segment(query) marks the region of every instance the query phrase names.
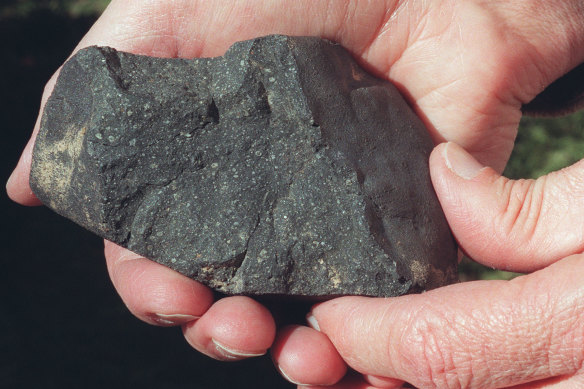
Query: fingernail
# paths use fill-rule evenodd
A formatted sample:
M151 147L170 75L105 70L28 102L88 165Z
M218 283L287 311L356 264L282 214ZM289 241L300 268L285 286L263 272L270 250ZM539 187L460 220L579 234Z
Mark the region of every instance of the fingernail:
M140 259L144 259L144 257L133 252L126 250L123 255L120 256L118 260L120 262L128 261L133 260ZM172 315L157 314L155 315L168 316L174 316Z
M157 324L165 326L181 325L194 320L195 320L201 317L191 315L183 314L167 314L155 313L151 315L152 320L156 322Z
M263 355L267 352L265 350L261 352L246 352L238 350L233 349L224 345L216 340L212 338L211 340L215 346L218 353L227 359L234 360L239 360L245 358L258 357Z
M309 326L318 331L320 331L320 328L318 322L311 312L307 314L306 319L307 322Z
M298 382L294 380L284 371L280 365L276 365L280 373L286 380L295 385L302 386L306 386L306 384L303 384Z
M444 148L443 154L447 167L454 173L463 179L470 180L477 176L485 167L461 147L455 143L449 141Z

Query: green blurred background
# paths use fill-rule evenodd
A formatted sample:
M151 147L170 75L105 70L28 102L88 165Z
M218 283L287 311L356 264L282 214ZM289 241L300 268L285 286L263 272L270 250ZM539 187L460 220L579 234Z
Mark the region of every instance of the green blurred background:
M94 236L44 208L25 208L12 203L1 190L3 229L0 253L3 269L0 273L1 308L0 323L0 386L10 388L66 388L70 387L99 388L151 387L174 388L292 388L277 375L268 357L232 364L219 363L199 355L187 346L178 330L153 328L140 322L128 313L109 282L103 259L101 241ZM104 0L4 0L0 8L0 46L2 57L0 64L0 109L3 127L0 155L1 179L6 180L29 136L36 117L43 86L54 71L58 68L109 1ZM509 178L534 178L569 165L584 157L584 111L573 115L556 119L523 118L516 145L505 173ZM465 258L460 267L461 280L492 279L509 279L517 275L487 268Z
M584 157L584 110L571 115L557 118L542 118L524 117L521 121L515 146L507 166L504 172L505 176L513 179L528 178L534 179L553 171L559 170L576 162ZM518 274L491 269L464 258L459 268L460 280L493 279L511 279Z
M50 12L72 18L87 17L97 17L106 7L111 0L3 0L4 4L0 10L0 19L5 20L9 18L26 18L35 13L42 12Z

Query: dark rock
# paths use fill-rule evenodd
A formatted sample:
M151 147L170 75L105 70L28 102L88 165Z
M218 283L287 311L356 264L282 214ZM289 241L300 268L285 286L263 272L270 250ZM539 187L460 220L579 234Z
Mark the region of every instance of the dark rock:
M118 52L110 48L92 47L80 51L64 65L53 93L46 106L34 151L31 185L36 195L49 207L99 235L180 272L219 291L231 294L319 296L347 295L394 296L433 288L456 281L457 249L430 182L427 157L434 146L423 125L393 86L364 72L341 46L315 38L271 36L235 44L224 57L192 60L154 58Z

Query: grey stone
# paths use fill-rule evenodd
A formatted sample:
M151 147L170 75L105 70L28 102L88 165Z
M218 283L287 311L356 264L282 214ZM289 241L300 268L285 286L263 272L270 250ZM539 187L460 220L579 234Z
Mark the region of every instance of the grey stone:
M428 158L433 145L423 124L391 84L367 74L341 46L317 38L270 36L234 44L224 57L186 60L137 56L101 46L81 50L65 64L45 109L34 151L31 182L35 195L52 209L102 237L156 261L224 293L256 295L330 296L345 295L394 296L430 289L456 281L457 248L429 179Z

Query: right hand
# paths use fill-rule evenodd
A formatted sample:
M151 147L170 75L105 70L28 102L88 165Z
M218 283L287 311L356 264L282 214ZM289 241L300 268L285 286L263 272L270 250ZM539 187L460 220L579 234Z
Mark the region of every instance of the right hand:
M145 1L113 0L105 12L75 49L93 45L107 45L123 51L163 57L193 57L221 55L233 42L267 34L315 35L341 43L371 72L396 84L423 119L435 142L456 141L481 162L501 172L510 154L521 114L520 107L538 94L548 84L584 60L584 50L577 51L584 39L575 16L582 14L581 1L550 3L543 0L503 1L371 1L279 0L275 1L247 0L176 1L150 0ZM187 339L193 347L212 357L225 360L239 359L264 353L272 344L275 334L275 324L269 312L254 300L243 297L231 297L215 302L209 289L172 271L106 242L106 259L113 282L128 308L138 317L152 324L182 325ZM10 197L21 204L39 205L28 184L32 146L39 126L38 122L7 187ZM340 378L344 369L319 372L313 363L307 370L312 382L332 383ZM44 105L54 85L56 75L47 85L42 101ZM342 364L338 356L333 355L334 363Z

